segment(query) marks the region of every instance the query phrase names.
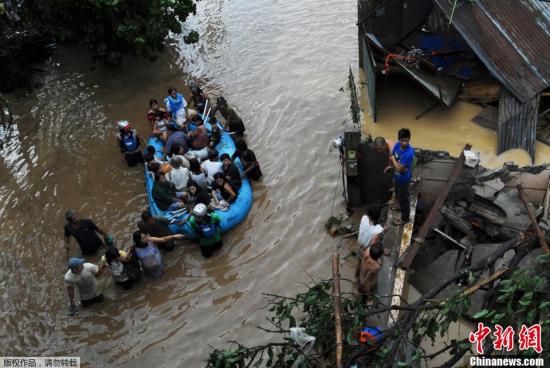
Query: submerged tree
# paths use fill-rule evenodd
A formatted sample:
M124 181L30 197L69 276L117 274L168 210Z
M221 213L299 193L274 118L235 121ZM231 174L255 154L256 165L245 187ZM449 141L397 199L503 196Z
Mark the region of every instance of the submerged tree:
M38 1L0 0L0 90L6 91L27 83L32 71L29 67L31 63L46 58L51 50L47 45L76 45L88 48L91 52L93 60L116 66L120 64L124 54L144 56L152 60L164 49L165 41L170 32L177 34L182 33L182 25L189 15L196 12L195 0L42 0ZM193 31L183 38L186 43L198 42L198 34Z
M114 65L119 64L124 53L153 57L164 49L164 42L169 32L182 33L181 23L185 21L190 14L194 14L196 10L196 5L193 0L90 0L84 1L62 0L42 0L32 2L27 5L32 20L40 22L48 32L52 34L58 42L65 44L73 44L88 47L92 52L95 59Z
M355 294L343 294L341 298L342 328L344 341L343 358L347 366L356 363L360 367L418 366L421 361L428 361L445 352L450 353L451 358L443 367L451 367L472 349L472 344L467 340L453 341L440 351L428 355L419 345L425 340L432 342L448 333L450 324L460 319L482 321L493 329L496 324L510 326L518 334L522 325L541 324L542 336L550 336L550 303L548 299L548 283L550 255L539 256L532 267L517 269L519 261L527 254L522 240L514 239L504 243L490 256L471 266L457 272L421 297L415 303L387 306L375 298L373 303L366 305ZM332 294L332 280L325 280L316 283L305 292L293 297L286 297L268 294L269 300L266 308L272 315L268 320L272 326L261 330L280 336L277 341L248 348L237 341L224 350L215 349L211 352L207 362L208 368L285 367L326 368L334 366L336 347L334 312ZM391 310L400 310L400 317L393 326L382 332L375 338L360 339L360 333L370 317ZM316 337L315 348L309 353L289 337L289 329L295 326L303 327L306 334ZM483 272L492 269L496 261L506 252L515 249L516 255L509 264L507 269L493 274L489 282L480 279ZM447 286L465 278L470 280L471 288L460 291L450 299L435 301L435 297ZM485 285L496 285L486 294L484 308L472 316L468 312L472 296ZM485 356L492 356L502 353L492 348L492 339L486 339L485 344ZM537 354L533 349L520 350L516 348L512 355L533 356ZM548 345L543 353L548 355ZM408 348L409 354L403 354Z

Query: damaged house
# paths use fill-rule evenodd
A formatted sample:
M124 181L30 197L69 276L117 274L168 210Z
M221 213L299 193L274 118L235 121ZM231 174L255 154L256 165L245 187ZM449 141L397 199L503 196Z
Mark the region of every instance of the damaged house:
M482 104L486 108L473 120L497 131L498 137L498 154L517 147L523 149L534 159L536 138L550 145L550 121L546 119L550 111L550 3L537 0L358 0L360 66L364 71L373 119L377 120L376 88L381 78L391 78L391 73L398 72L405 73L435 98L435 103L416 119L440 105L449 107L459 99Z

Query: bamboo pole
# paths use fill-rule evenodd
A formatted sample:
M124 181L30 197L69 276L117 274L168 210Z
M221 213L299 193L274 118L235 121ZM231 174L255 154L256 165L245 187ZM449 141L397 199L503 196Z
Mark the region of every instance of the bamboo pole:
M341 315L340 304L340 285L339 262L339 257L338 253L333 253L332 257L333 279L333 294L334 300L335 322L336 346L336 368L343 368L342 359L343 346L342 337Z
M482 280L462 293L462 296L467 296L474 293L474 292L500 277L504 272L508 271L508 267L504 267L496 272L494 274L483 280Z
M539 226L534 213L532 209L527 201L522 189L521 185L518 185L517 187L520 198L524 205L533 227L539 240L541 247L545 253L549 253L550 249L543 233Z

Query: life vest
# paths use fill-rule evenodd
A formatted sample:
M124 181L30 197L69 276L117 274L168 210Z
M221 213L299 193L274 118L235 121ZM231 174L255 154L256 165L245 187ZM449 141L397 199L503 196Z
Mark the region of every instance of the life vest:
M136 134L134 132L130 132L130 134L124 134L124 132L121 136L125 149L126 153L127 152L135 151L139 146L139 141Z
M215 235L215 234L218 229L218 225L211 221L207 221L209 222L203 222L199 223L199 222L196 223L199 233L204 237L209 238Z
M173 116L175 116L177 112L185 107L184 105L184 101L183 96L179 93L176 94L176 99L173 99L172 96L168 96L165 101L169 104L172 115Z

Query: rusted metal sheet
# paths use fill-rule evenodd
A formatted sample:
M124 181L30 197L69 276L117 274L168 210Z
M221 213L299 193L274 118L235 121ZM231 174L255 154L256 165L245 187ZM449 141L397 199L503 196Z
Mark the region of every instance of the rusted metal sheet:
M497 128L498 140L498 154L506 151L510 149L518 148L523 149L528 152L533 162L535 158L535 148L537 136L538 109L539 103L539 95L524 103L515 98L507 89L502 89L501 96L499 103L499 111Z
M365 39L366 34L362 25L359 25L359 46L360 66L364 71L365 81L367 88L368 97L373 121L376 122L377 120L376 89L376 63L374 59L370 45Z
M393 60L400 66L416 81L443 104L448 107L449 107L453 104L457 97L460 89L461 81L455 78L447 77L443 75L436 77L428 74L417 69L413 66L408 65L405 61L397 59Z
M433 0L449 19L452 13L452 23L473 50L495 77L519 100L524 103L531 99L550 86L550 3L537 0L478 0L474 1L458 0Z

